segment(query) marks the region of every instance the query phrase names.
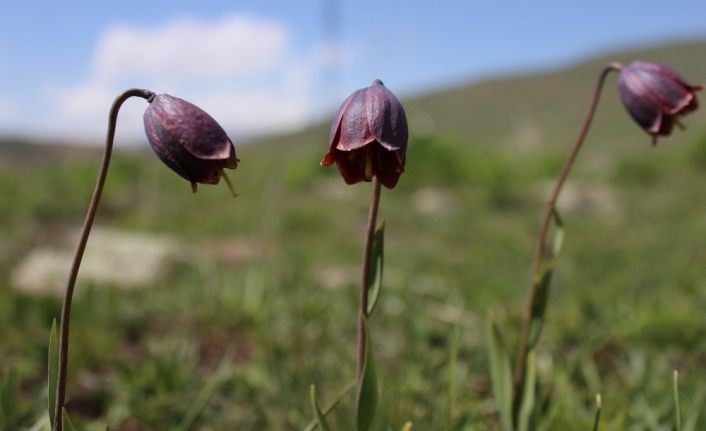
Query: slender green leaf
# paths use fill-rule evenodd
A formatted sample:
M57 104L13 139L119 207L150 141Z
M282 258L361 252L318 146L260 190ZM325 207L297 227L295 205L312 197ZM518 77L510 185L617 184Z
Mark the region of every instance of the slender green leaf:
M511 366L509 355L500 332L491 315L488 315L486 328L487 330L486 334L491 372L491 377L493 392L497 409L499 413L502 429L505 431L513 431L512 410L513 388Z
M409 421L405 423L401 431L412 431L412 427L413 425L411 421Z
M355 382L351 382L337 393L333 398L329 405L322 409L322 413L327 416L345 397L355 386ZM314 431L318 424L318 423L315 417L307 426L303 431Z
M50 421L52 428L54 423L56 403L58 372L59 366L57 329L56 324L56 320L54 318L50 332L50 336L48 352L48 408Z
M73 425L66 410L62 408L62 418L63 430L66 431L76 431L76 429Z
M681 411L679 398L678 377L678 371L674 369L673 374L673 394L675 410L675 426L676 431L682 431L681 422Z
M27 428L27 431L46 431L47 429L51 429L51 424L49 423L49 419L48 415L41 415L34 424L31 425L31 427Z
M377 406L375 413L375 417L369 431L391 431L389 412L389 406L385 405L381 403L381 404Z
M227 361L223 361L218 368L209 378L201 390L196 395L189 408L185 414L177 430L180 431L187 431L191 429L194 423L209 401L218 389L232 374L231 364Z
M447 392L446 402L444 410L444 431L451 431L452 427L453 409L453 405L455 397L456 373L456 367L458 355L461 333L461 327L455 326L452 333L449 356L448 377L449 378Z
M602 399L600 394L596 394L596 409L594 423L592 430L594 431L598 431L599 427L600 420L602 408Z
M706 398L706 387L700 386L697 391L695 396L690 404L690 407L686 413L686 417L683 426L683 431L695 431L700 412L704 409L703 405Z
M369 265L370 270L368 276L367 282L368 296L368 304L366 312L367 316L371 315L378 301L381 292L384 262L384 241L385 221L382 221L376 229L374 234L372 250Z
M363 319L363 324L366 335L366 349L365 360L363 365L362 380L358 389L356 407L356 421L357 431L367 431L371 430L375 417L378 401L378 388L377 379L373 356L372 342L368 328L367 320Z
M5 373L0 380L0 429L11 429L17 427L20 417L18 410L18 396L20 388L15 369L10 367Z
M564 240L564 224L562 218L555 207L552 214L555 227L554 232L553 246L550 255L543 262L537 274L534 276L538 278L538 286L534 303L531 310L530 337L528 348L530 350L535 347L540 337L543 327L552 279L553 273L556 266L556 260L563 246Z
M525 377L523 396L522 396L518 426L518 431L528 431L531 427L531 420L535 402L536 380L536 352L533 350L529 352L527 359L527 365Z
M319 430L324 431L330 431L330 428L326 421L325 416L322 412L318 404L316 393L315 385L311 384L310 387L310 400L311 404Z

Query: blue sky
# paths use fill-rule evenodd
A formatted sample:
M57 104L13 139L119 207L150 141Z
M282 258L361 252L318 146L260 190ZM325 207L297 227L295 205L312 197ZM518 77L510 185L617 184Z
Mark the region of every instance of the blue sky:
M184 98L204 108L237 137L294 130L313 121L326 120L347 94L379 77L398 95L405 96L471 79L559 67L606 51L686 39L706 39L706 2L684 1L677 8L654 0L605 1L479 0L456 1L326 0L236 1L125 1L115 2L39 0L23 2L5 2L0 8L0 134L100 142L104 133L107 111L113 98L126 87L142 87ZM143 101L130 101L121 115L119 135L134 140L140 136Z

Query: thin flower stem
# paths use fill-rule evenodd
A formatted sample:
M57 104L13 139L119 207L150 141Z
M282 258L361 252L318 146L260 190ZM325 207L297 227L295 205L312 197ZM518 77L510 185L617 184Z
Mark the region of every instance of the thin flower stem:
M620 70L623 66L618 63L611 63L604 67L600 74L594 89L590 105L575 143L566 158L545 209L534 251L528 302L523 324L521 341L515 375L515 388L513 404L513 416L516 417L518 412L525 378L532 315L532 311L534 307L541 278L538 274L542 265L549 228L558 198L586 136L592 122L606 78L610 72Z
M139 89L129 89L115 99L109 114L109 121L106 139L106 144L97 180L87 212L71 269L63 302L61 314L59 344L59 364L54 422L53 431L62 431L62 410L64 409L68 362L69 334L69 325L72 299L79 269L104 186L111 157L118 113L121 106L127 99L134 96L143 98L150 101L154 98L155 94L147 90Z
M373 183L373 193L370 207L363 259L361 282L359 294L357 347L356 380L360 386L362 377L363 366L366 354L366 337L364 328L368 305L368 283L370 271L370 262L371 258L378 211L381 192L381 184L378 178L374 176Z

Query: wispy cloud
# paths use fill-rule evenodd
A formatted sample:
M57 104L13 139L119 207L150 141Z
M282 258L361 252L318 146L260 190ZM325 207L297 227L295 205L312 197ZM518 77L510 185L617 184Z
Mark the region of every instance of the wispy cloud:
M16 113L17 109L16 104L12 101L6 98L0 98L0 124L5 124L10 123L13 119Z
M318 105L311 96L313 80L319 71L340 59L341 54L331 45L312 46L305 49L294 47L292 31L282 22L250 15L234 15L211 21L188 18L178 18L156 26L143 27L121 24L113 25L104 31L95 46L90 67L81 83L54 88L49 96L53 101L52 128L64 130L77 137L94 139L103 135L108 108L114 97L124 89L132 87L147 88L159 93L164 92L186 99L208 111L230 132L245 135L272 133L303 126L312 119ZM125 137L135 138L141 135L141 113L145 108L144 103L129 103L121 117L134 118L121 124L118 131Z
M191 18L178 18L156 28L137 28L125 25L116 25L108 29L99 42L94 60L95 64L94 79L109 81L129 77L163 78L168 75L171 79L188 80L211 78L220 79L237 79L267 72L280 65L286 54L290 36L286 28L280 23L246 15L235 15L216 21L201 21Z

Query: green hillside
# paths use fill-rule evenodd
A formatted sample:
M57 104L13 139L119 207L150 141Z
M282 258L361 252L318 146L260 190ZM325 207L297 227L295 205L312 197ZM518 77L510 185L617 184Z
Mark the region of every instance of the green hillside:
M602 67L612 61L618 61L626 65L635 60L645 59L670 65L688 79L697 81L706 74L706 42L686 44L634 51L618 52L552 72L518 77L500 78L448 89L411 100L407 104L411 119L429 117L430 129L450 134L462 142L509 148L513 151L530 149L541 151L565 147L575 135L575 127L583 118L593 86ZM638 130L630 126L629 118L620 104L616 89L615 79L610 79L591 135L601 148L626 147L645 140ZM703 127L706 122L701 118L695 118L694 127Z
M198 194L147 151L119 151L113 162L96 224L130 232L167 234L185 243L188 254L176 267L145 289L127 291L93 283L80 283L73 316L69 410L87 429L150 430L195 429L302 429L311 418L307 388L315 382L325 400L353 378L358 272L370 185L345 186L334 168L319 167L328 140L328 124L238 148L241 165L231 176L242 195L232 200L225 186L200 186ZM384 293L372 327L389 426L397 430L409 419L417 430L438 429L449 417L452 430L497 430L483 333L484 315L491 310L506 332L510 347L516 346L528 285L533 244L546 194L580 125L599 70L608 61L652 60L669 64L694 83L706 82L706 41L614 54L552 72L477 82L403 100L412 132L406 170L396 190L382 192L381 217L387 220ZM603 429L670 429L672 421L671 370L680 369L685 422L704 406L706 341L706 221L706 112L698 111L685 119L688 129L661 140L656 148L621 107L613 77L606 88L595 122L560 205L566 224L566 242L554 283L541 349L539 379L555 391L548 403L544 429L591 429L594 394L603 393ZM9 139L0 145L0 377L15 369L21 386L12 430L33 425L45 410L45 350L52 319L59 315L59 300L11 290L15 269L32 250L42 246L59 247L65 235L80 226L93 185L100 153L70 146L29 144ZM348 397L331 419L338 429L349 430L354 397ZM453 332L461 331L457 367L449 370ZM449 374L456 386L448 405ZM701 417L692 429L704 429L706 417ZM393 88L395 77L381 77Z
M411 133L418 135L442 135L452 138L460 144L484 146L522 153L562 149L570 145L587 108L593 86L602 67L612 61L628 64L634 60L645 59L670 65L688 79L697 82L706 72L706 42L693 42L655 48L617 52L559 69L530 75L510 76L479 81L406 98L404 102L411 126ZM631 151L644 145L644 133L633 126L617 95L615 75L607 83L591 134L591 146L608 151ZM300 147L307 142L315 142L328 133L328 124L295 135L273 139L277 143ZM688 121L687 139L697 135L706 124L706 120L697 116Z

